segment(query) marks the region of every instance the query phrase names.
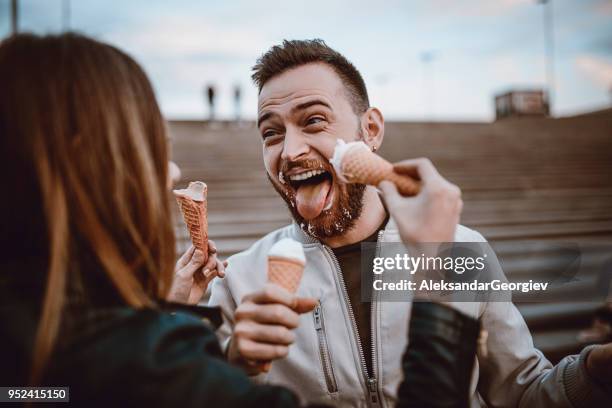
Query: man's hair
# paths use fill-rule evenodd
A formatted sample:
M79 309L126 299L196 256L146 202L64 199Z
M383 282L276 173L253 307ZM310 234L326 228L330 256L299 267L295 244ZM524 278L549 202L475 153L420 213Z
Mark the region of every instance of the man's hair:
M330 66L339 76L345 86L353 110L358 114L365 112L369 107L369 100L365 83L360 73L351 62L347 60L344 56L328 46L321 38L311 40L284 40L282 44L274 46L259 58L253 68L252 79L258 87L260 92L264 85L271 79L290 69L311 63L324 63Z

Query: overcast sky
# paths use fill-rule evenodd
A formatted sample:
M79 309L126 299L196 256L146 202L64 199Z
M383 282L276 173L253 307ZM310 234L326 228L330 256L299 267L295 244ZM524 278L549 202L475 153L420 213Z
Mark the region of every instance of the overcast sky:
M534 0L426 0L418 1L384 0L237 1L71 0L69 29L82 32L121 47L143 64L154 85L164 113L170 118L199 118L205 114L203 87L213 82L219 91L218 116L233 117L232 88L239 83L243 89L243 116L255 117L257 93L250 80L250 68L261 53L284 39L322 38L354 63L364 76L372 104L378 106L388 119L491 120L494 114L492 99L494 94L512 88L539 88L545 86L543 7ZM610 106L612 84L612 0L553 0L556 86L553 100L556 115L565 115ZM20 0L19 30L41 33L53 33L63 31L62 0ZM10 32L10 0L0 0L0 38ZM424 52L432 56L429 62L423 62Z

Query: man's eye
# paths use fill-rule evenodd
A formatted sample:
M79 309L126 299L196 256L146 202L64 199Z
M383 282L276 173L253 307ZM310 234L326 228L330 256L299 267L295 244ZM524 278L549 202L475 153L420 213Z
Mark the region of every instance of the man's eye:
M283 141L283 135L281 132L274 130L265 130L262 135L263 143L266 146L270 146L275 145Z
M262 135L264 139L275 136L277 133L276 131L272 130L268 130L264 132L263 133Z
M326 120L322 117L310 117L306 122L306 126L318 124Z

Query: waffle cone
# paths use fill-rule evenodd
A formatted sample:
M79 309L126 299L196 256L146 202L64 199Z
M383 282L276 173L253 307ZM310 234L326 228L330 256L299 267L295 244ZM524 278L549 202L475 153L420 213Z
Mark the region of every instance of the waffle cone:
M381 181L386 180L394 183L397 187L399 193L405 196L410 196L418 194L420 187L420 183L409 176L397 174L394 170L392 164L383 158L367 149L356 147L346 152L342 160L342 170L344 178L351 183L356 183L377 186Z
M201 250L206 258L208 254L208 234L207 211L207 202L206 198L202 201L194 201L191 197L174 193L175 195L185 223L188 229L193 244L195 248ZM203 196L206 197L206 191Z
M291 293L295 293L296 292L302 277L305 265L300 261L295 259L276 256L268 256L268 280L270 283L274 283L284 288ZM263 372L269 372L272 363L268 361L264 363L262 368Z
M268 256L268 281L276 284L284 288L288 291L292 293L296 292L301 280L304 268L304 264L298 260L288 258L273 256Z

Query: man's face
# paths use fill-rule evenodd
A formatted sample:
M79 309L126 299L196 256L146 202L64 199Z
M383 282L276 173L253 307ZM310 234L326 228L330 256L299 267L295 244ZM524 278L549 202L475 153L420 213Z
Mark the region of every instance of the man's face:
M286 202L294 218L303 230L318 238L327 238L340 235L352 227L361 212L365 185L340 183L329 161L332 156L337 140L353 141L361 139L360 120L351 107L345 86L332 68L323 63L313 63L294 68L268 81L259 94L258 125L263 144L263 157L268 176L273 186Z

